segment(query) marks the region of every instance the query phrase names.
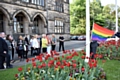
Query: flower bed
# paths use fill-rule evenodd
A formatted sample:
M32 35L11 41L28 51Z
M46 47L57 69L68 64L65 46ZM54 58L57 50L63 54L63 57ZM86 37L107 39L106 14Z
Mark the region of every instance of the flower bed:
M30 67L26 67L23 71L23 68L22 67L18 68L19 73L15 74L15 79L18 80L105 80L106 78L106 77L105 73L102 68L100 68L97 64L97 60L91 59L90 58L88 63L87 64L84 60L85 58L89 58L87 57L85 57L85 53L83 49L80 53L77 53L77 52L73 50L71 51L68 50L63 52L64 55L60 56L56 51L52 52L51 56L49 55L44 56L44 60L43 61L43 56L41 53L40 55L35 57L36 58L27 59L26 62L31 62L31 66ZM99 57L101 56L97 55L99 59Z
M117 42L114 40L110 40L112 41L108 41L100 44L100 45L97 49L97 53L103 55L103 58L110 59L120 59L120 40L117 41Z

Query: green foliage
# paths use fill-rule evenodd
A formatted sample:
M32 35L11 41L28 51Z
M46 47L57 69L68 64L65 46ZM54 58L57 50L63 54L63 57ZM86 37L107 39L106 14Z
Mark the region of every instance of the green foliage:
M73 34L85 34L85 18L86 14L85 13L85 1L83 0L74 0L72 4L70 4L70 20L71 24L70 22L71 27L72 27L70 31L72 35Z
M116 22L115 16L116 12L115 11L115 5L113 4L109 4L105 6L102 6L100 0L93 0L93 2L90 2L90 28L92 29L93 22L94 22L104 27L106 27L112 30L115 30L115 20ZM70 33L73 34L85 34L86 28L85 30L86 24L86 3L85 1L87 0L73 0L73 3L70 4L70 28L71 26L70 31ZM118 26L120 26L120 17L118 20ZM118 7L118 12L120 12L120 7Z

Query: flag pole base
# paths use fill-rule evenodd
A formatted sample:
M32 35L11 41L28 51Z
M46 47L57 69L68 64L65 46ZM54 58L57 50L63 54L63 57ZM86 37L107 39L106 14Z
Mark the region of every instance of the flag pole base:
M89 59L85 59L85 62L88 63L89 61Z

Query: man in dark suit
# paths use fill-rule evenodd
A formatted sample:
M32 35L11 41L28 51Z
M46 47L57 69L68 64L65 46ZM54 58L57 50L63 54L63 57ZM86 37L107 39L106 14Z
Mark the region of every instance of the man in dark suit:
M96 42L98 41L92 41L90 44L90 53L92 53L92 57L90 58L94 59L95 57L94 56L96 53L97 47L100 45Z
M7 59L6 62L6 67L8 68L12 68L12 65L10 63L10 55L8 53L8 46L4 38L5 38L5 33L4 32L0 32L0 69L4 69L4 65L5 57Z
M61 51L61 47L62 47L62 51L64 51L64 38L61 34L59 37L59 51Z

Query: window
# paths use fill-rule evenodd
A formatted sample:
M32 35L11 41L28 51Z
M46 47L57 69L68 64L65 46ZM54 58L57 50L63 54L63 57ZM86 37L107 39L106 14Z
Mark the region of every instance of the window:
M29 0L21 0L24 2L29 2Z
M56 18L55 23L55 28L54 29L55 33L64 33L64 28L63 21L61 20L57 20Z
M45 3L44 0L22 0L23 2L27 2L38 5L43 6L44 6Z
M16 16L14 19L14 33L23 33L24 32L23 21L23 16Z
M44 6L44 0L40 0L41 2L41 6Z
M42 6L44 6L44 0L32 0L31 3L36 4Z
M32 29L32 33L37 34L39 33L39 17L36 17L34 20Z
M56 0L55 5L55 10L61 12L63 12L63 0Z
M32 0L32 2L30 3L37 4L37 0Z

